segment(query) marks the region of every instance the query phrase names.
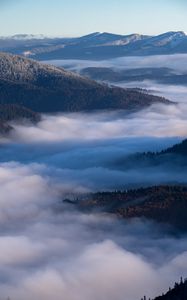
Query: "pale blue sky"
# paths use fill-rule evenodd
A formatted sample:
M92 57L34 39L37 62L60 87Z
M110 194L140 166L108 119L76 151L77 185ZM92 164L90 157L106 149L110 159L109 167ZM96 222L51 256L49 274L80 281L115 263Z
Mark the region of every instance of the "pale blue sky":
M135 32L149 34L156 34L167 31L174 30L182 30L187 32L187 0L98 0L0 0L0 35L10 35L20 33L28 33L67 36L77 36L97 31L105 31L123 34L126 34Z

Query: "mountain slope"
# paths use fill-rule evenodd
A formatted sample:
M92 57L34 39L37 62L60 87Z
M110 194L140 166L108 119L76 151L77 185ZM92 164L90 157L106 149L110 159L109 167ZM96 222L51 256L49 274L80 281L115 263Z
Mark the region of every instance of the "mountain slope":
M109 109L140 109L157 102L160 103L170 103L169 101L163 98L146 94L136 90L124 89L100 84L88 79L56 67L46 65L18 56L1 53L0 56L0 104L7 104L12 103L19 104L38 112L54 112L65 111L70 112Z

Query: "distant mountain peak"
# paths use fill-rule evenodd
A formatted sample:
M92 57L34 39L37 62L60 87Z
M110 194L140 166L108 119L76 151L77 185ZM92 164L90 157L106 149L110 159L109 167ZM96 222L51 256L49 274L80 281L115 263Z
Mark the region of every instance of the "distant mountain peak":
M183 31L170 31L165 33L164 33L157 36L158 37L186 37L186 33Z

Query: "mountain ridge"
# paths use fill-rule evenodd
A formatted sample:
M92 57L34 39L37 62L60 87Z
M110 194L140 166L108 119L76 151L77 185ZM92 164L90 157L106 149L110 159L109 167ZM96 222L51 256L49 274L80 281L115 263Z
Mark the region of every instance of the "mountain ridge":
M13 53L14 54L19 54L28 57L32 57L39 60L70 59L93 59L98 60L126 56L159 55L181 53L187 53L187 35L182 31L170 31L165 33L154 36L135 33L126 35L115 34L106 32L95 32L81 37L69 38L58 37L54 38L50 37L40 36L24 35L19 35L11 37L0 37L0 51Z

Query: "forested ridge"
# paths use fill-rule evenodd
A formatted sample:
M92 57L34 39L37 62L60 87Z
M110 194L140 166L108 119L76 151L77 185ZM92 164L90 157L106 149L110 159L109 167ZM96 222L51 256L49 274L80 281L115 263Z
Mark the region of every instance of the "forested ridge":
M105 84L100 84L94 81L76 74L66 71L62 68L58 68L40 63L33 60L27 59L19 56L0 53L0 103L3 104L15 103L21 105L38 112L57 112L64 111L71 112L84 111L120 109L128 110L141 109L155 103L162 103L169 104L170 102L164 98L151 95L138 90L128 89L124 89L116 87L112 87Z
M74 202L74 204L78 206L81 211L88 212L92 211L103 212L111 214L123 219L144 218L155 221L159 223L167 224L171 225L176 228L182 230L187 230L187 186L166 186L155 186L147 188L141 188L132 190L108 192L102 192L91 194L80 200Z

